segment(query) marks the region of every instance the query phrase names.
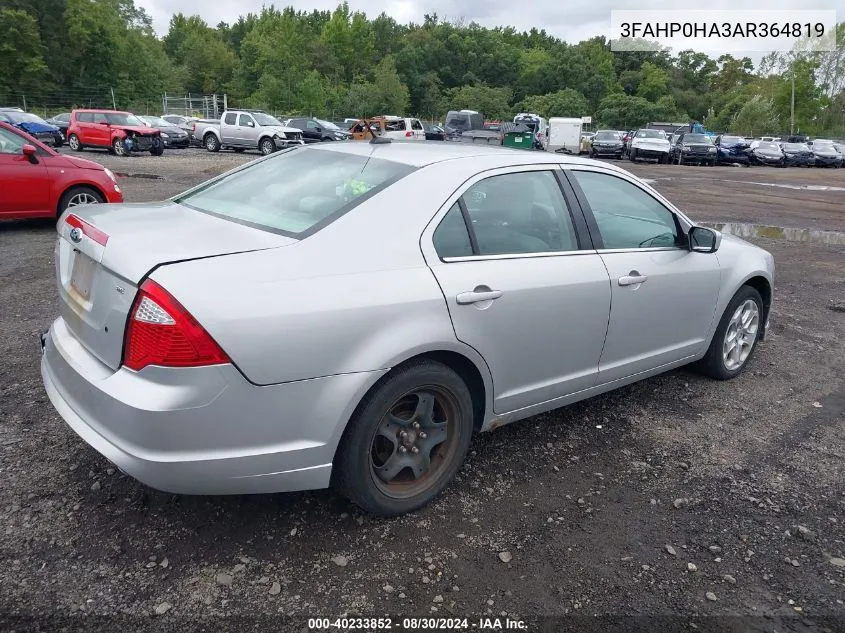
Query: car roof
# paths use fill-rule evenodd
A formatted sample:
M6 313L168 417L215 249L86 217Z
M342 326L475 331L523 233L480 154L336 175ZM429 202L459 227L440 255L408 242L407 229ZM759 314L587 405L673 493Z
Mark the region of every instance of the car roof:
M133 114L127 111L120 111L108 109L100 109L82 108L79 108L72 111L75 112L98 113L109 114L109 113L116 114Z
M389 160L417 167L422 167L449 160L470 159L484 157L487 161L500 164L494 166L504 167L520 165L557 163L558 164L601 165L607 168L619 170L616 166L570 155L539 151L531 152L520 149L471 143L424 141L392 141L387 143L353 142L313 144L308 146L309 150L328 151L367 156Z

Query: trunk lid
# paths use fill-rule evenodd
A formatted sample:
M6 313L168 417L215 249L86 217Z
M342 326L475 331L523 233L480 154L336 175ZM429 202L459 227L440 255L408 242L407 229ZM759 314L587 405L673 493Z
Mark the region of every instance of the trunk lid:
M112 369L117 369L121 363L126 322L140 282L154 268L163 264L285 246L297 242L291 238L237 224L170 202L153 204L94 205L74 208L64 214L58 225L59 238L55 254L61 316L80 343Z

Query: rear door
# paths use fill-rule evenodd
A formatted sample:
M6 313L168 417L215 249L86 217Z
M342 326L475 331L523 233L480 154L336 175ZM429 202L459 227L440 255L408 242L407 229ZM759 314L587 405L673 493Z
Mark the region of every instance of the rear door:
M27 139L8 130L0 128L0 218L42 213L54 211L50 209L50 185L43 159L34 164L24 155L22 149Z
M607 272L601 259L591 247L582 214L566 203L557 166L533 166L491 171L473 178L449 200L423 237L425 256L443 291L457 338L476 349L484 358L493 375L495 413L509 412L591 387L597 381L598 364L607 328L611 293Z
M610 276L612 296L609 326L599 368L599 380L602 384L688 358L703 351L719 295L721 274L718 258L712 253L697 253L689 250L685 225L666 204L626 175L581 166L565 169L584 209L594 242Z
M221 143L230 145L238 143L237 117L238 117L237 113L231 112L227 112L221 121L220 126L220 131Z

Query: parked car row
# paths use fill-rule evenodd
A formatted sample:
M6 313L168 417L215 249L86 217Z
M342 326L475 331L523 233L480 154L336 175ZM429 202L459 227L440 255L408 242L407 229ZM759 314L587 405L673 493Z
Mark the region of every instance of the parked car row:
M724 134L711 139L707 134L686 131L668 135L661 129L640 129L635 131L598 130L589 145L589 155L594 158L609 156L619 159L626 157L632 162L640 160L653 160L659 163L692 164L711 166L719 164L736 164L787 167L798 166L841 167L845 161L845 144L821 138L811 142L791 142L769 137L751 140L738 135Z
M0 109L0 121L15 127L31 135L41 141L54 147L61 147L64 142L64 135L60 129L34 114L26 112L19 108L9 108L5 107Z

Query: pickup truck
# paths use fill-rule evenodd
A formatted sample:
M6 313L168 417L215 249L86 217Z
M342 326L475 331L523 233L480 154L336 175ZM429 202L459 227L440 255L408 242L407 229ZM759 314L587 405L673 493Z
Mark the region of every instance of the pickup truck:
M243 110L226 110L219 122L198 122L194 134L208 151L213 152L229 148L239 152L249 149L258 149L262 154L267 155L285 147L304 144L301 130L285 126L277 119L261 111Z

